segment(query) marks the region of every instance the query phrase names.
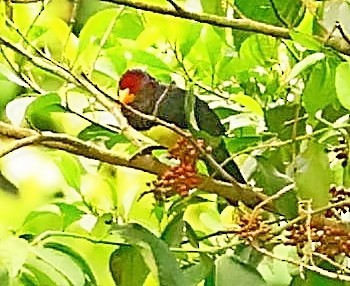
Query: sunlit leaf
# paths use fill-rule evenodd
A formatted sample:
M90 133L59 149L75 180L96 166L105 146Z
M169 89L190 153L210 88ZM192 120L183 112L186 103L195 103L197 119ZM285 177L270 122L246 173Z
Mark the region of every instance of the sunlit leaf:
M14 237L10 237L0 241L0 266L1 272L0 276L7 277L15 277L20 271L27 258L29 251L29 246L28 242L23 239L18 238Z
M170 70L170 69L162 60L162 59L156 56L149 52L141 50L135 49L131 51L131 60L136 64L144 64L151 68L155 68L165 70Z
M338 62L332 62L331 60L327 60L318 63L314 66L308 79L305 86L303 97L303 102L305 106L306 112L307 110L311 119L313 117L317 110L320 110L324 108L329 104L334 103L336 98L335 85L335 68Z
M84 213L84 212L74 205L61 202L57 202L59 203L55 203L60 209L62 215L63 221L63 227L64 229L72 223L80 219Z
M200 35L202 28L202 26L196 23L188 22L183 22L182 25L183 25L182 29L183 33L181 33L181 37L179 37L177 43L179 47L179 49L183 57L187 57L186 56L191 50L194 44L198 39Z
M57 93L51 93L41 96L37 97L27 108L26 117L29 122L32 126L41 130L45 130L54 131L60 126L60 122L55 122L51 117L52 113L59 112L65 112L65 110L61 104L61 100Z
M29 271L35 275L35 277L40 284L38 285L57 286L57 285L64 286L71 286L70 282L68 281L66 277L51 265L42 260L38 258L32 254L27 260L25 266Z
M239 94L233 94L230 96L230 100L231 100L238 103L246 108L251 112L259 116L263 116L264 114L260 104L253 98L242 93L237 93Z
M322 44L310 35L295 31L290 31L290 35L291 37L294 41L308 49L316 51L320 51L322 48Z
M275 38L268 36L258 34L249 37L243 42L239 51L240 58L252 67L259 66L271 65L277 58L277 54L278 42Z
M325 54L323 53L313 53L297 63L291 70L287 77L286 77L285 81L288 82L296 77L301 73L318 62L324 59L325 58Z
M190 205L186 208L184 219L191 224L191 225L196 231L199 230L205 232L214 232L220 230L221 223L219 214L216 208L214 203L208 202L199 203Z
M206 46L206 50L212 67L212 71L214 74L214 68L216 65L221 55L222 42L220 38L217 33L216 33L212 27L205 27L202 32L201 37L201 38L203 42Z
M67 280L71 284L77 286L81 286L85 285L85 280L84 275L81 269L70 256L63 252L50 248L36 247L32 249L33 253L37 256L37 259L39 259L43 262L46 263L52 267L58 272L62 274Z
M54 161L59 168L69 186L70 186L76 190L80 190L81 179L81 175L83 171L80 163L77 158L67 153L58 151L53 153L52 153Z
M336 70L335 81L336 94L339 101L346 109L350 110L350 98L349 94L350 88L350 83L349 79L350 75L350 64L349 62L340 63Z
M33 211L29 213L27 217L26 217L23 225L22 230L25 233L38 234L44 231L49 230L61 230L63 225L62 217L60 216L59 211L58 209L56 213L54 210L50 211L42 210L44 211Z
M318 208L327 205L329 201L329 189L331 182L331 174L328 157L324 150L324 146L314 141L310 141L305 151L297 156L296 161L296 171L295 178L299 197L305 200L312 200L312 208Z
M215 0L211 1L201 0L201 4L204 12L210 14L214 14L223 16L225 13L225 11L223 3L221 0Z
M97 13L91 17L89 19L80 32L79 40L80 40L78 53L82 52L89 46L94 45L98 46L103 36L106 32L110 26L115 20L118 15L120 15L120 11L117 9L107 9Z
M91 283L93 285L97 284L96 279L93 273L91 268L86 260L77 252L71 248L71 247L61 243L49 242L45 243L44 247L46 248L50 248L63 253L71 258L79 267L83 272L84 273L86 282Z

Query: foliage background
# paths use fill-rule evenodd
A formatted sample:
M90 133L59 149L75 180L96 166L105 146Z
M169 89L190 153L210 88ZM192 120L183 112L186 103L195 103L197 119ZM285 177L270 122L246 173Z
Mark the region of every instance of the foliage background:
M152 0L140 2L125 0L98 1L94 0L62 1L1 0L0 5L0 132L1 136L0 217L0 285L311 285L349 285L348 248L338 250L337 245L349 245L345 208L349 203L347 189L349 185L348 159L350 51L349 30L350 8L347 0L316 1L308 0L201 1L197 0L178 1ZM192 91L210 104L227 128L224 142L249 182L248 186L216 181L206 175L205 165L198 164L204 183L188 197L173 196L164 204L157 204L152 194L140 195L150 190L149 184L168 167L163 150L147 156L139 151L150 145L150 140L130 128L121 115L117 101L119 77L129 68L143 68L163 82L175 84ZM331 234L323 241L312 241L310 224L313 220L321 221L322 232L327 227L343 231L337 242ZM286 229L295 223L305 224L303 245L291 245ZM332 197L329 191L334 184L346 193L341 199ZM338 216L324 218L324 211L341 208ZM330 250L336 249L336 254L320 250L323 245ZM239 204L228 205L223 197Z

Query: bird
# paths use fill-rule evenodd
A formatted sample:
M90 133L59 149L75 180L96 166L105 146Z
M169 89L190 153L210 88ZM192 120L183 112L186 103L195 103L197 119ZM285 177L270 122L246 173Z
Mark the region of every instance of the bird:
M119 84L120 96L119 100L124 104L147 115L153 115L162 120L175 125L180 128L189 130L193 133L195 138L204 139L207 145L210 140L210 142L215 142L212 147L211 154L217 163L221 164L230 156L222 137L226 131L219 118L209 106L206 102L195 96L195 100L193 105L194 115L198 128L201 132L195 132L188 118L185 108L188 92L178 87L174 84L167 85L160 82L148 73L140 69L130 69L120 76ZM131 110L123 106L120 109L130 125L135 129L139 131L149 130L158 123L156 121L141 117ZM231 175L239 183L246 184L246 181L237 165L233 160L229 160L223 167L225 171ZM207 167L210 174L215 171L212 166L208 162ZM218 179L224 179L218 173Z

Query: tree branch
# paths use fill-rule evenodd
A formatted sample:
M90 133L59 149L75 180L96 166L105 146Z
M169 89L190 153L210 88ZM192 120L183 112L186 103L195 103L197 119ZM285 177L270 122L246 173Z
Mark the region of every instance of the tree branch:
M290 34L290 29L276 26L260 22L245 18L241 19L229 19L225 17L221 17L216 15L204 14L195 13L183 10L184 9L178 10L149 4L141 2L136 2L128 0L102 0L105 2L109 2L149 12L181 18L195 21L201 23L209 24L214 26L230 28L245 31L258 33L276 37L276 38L291 39ZM334 49L343 54L350 55L350 46L343 38L336 38L326 39L316 36L312 37L327 47Z
M29 144L63 150L73 154L115 165L123 166L132 168L158 175L162 174L169 166L161 163L151 155L137 155L130 160L121 159L112 151L83 141L74 137L67 135L48 132L39 132L25 128L15 127L9 124L0 121L0 134L4 136L18 140L8 150L4 150L0 153L7 154L14 150ZM241 201L250 206L254 206L266 198L263 194L254 191L251 187L243 185L224 182L216 180L206 176L201 176L202 183L198 187L204 191L217 194L225 198L231 202L236 202ZM266 208L272 210L271 204L268 204Z

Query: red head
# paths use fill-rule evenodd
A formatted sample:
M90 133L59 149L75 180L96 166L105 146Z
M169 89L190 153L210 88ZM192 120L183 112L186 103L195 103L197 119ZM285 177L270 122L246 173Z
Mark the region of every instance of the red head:
M128 89L128 92L126 94L122 95L121 101L127 104L128 104L134 101L134 98L140 91L145 89L148 85L154 81L154 79L150 75L143 71L139 69L130 69L132 70L127 70L121 77L119 82L119 86L120 90L123 90Z
M138 69L132 69L134 70L129 70L124 73L120 79L119 84L119 88L122 90L128 88L130 93L134 94L138 92L142 86L143 81L147 78L147 74L143 71Z

